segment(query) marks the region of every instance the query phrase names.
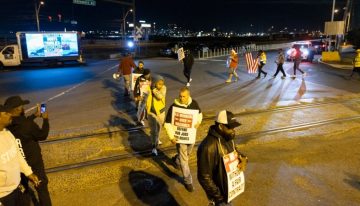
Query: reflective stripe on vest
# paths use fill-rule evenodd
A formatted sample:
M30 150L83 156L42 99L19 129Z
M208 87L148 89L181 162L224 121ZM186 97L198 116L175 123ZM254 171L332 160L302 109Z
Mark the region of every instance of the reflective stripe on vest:
M354 67L360 67L360 56L357 56L355 59L354 63Z

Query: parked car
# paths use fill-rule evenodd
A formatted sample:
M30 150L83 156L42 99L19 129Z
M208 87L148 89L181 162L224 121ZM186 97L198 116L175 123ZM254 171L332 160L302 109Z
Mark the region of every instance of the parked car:
M295 42L292 46L292 47L287 50L285 56L286 60L289 61L293 60L295 56L296 52L295 48L300 48L302 60L306 60L308 61L312 60L310 59L312 55L309 54L313 51L311 51L311 42L309 41L304 41L300 42Z
M159 52L160 56L169 57L176 58L176 51L177 53L178 44L176 43L169 43L165 48L161 48Z
M311 45L313 48L316 54L320 54L324 51L326 50L326 43L320 40L321 41L316 40L318 41L311 41Z

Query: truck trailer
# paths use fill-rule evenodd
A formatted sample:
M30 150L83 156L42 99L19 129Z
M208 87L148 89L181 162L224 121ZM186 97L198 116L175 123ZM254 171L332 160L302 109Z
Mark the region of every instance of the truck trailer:
M50 66L55 65L61 65L67 63L73 63L84 64L80 49L80 35L76 32L17 32L16 34L17 44L8 45L3 48L0 53L0 68L7 67L12 67L30 65L38 64Z

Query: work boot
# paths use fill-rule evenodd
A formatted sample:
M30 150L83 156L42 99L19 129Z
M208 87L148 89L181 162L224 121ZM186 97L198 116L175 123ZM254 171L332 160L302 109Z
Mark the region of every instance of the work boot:
M226 79L226 83L230 83L232 80L232 78L233 74L229 74L229 76L227 80Z
M235 76L235 82L237 82L239 80L239 76Z
M188 192L193 192L194 190L194 188L192 184L186 184L185 182L185 187Z

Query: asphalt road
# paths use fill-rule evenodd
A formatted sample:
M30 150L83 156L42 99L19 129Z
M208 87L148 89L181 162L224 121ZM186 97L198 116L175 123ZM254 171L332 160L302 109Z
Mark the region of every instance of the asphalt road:
M251 161L246 172L247 181L246 192L234 201L235 205L358 205L359 177L357 148L358 142L359 121L355 121L348 123L338 123L305 130L266 135L240 145L242 150L249 156ZM59 135L88 132L115 127L120 128L133 123L134 108L130 99L123 96L122 81L113 81L112 76L117 67L118 60L105 60L103 61L90 61L87 67L39 68L30 68L0 72L0 103L12 95L20 95L32 103L25 108L30 109L38 102L47 102L51 121L51 140ZM226 84L225 57L205 60L197 60L193 68L193 81L190 88L194 99L198 101L205 115L214 115L217 110L229 109L235 112L264 109L285 105L290 105L356 96L359 92L360 77L348 78L350 70L340 70L318 63L302 63L301 68L309 74L303 79L300 74L296 79L287 78L283 80L279 75L276 79L270 78L275 71L274 59L276 52L268 52L268 62L264 69L270 73L266 78L255 79L256 74L248 74L245 69L245 63L242 57L239 70L240 81ZM194 181L196 193L187 193L180 182L180 173L156 158L136 157L124 163L109 163L81 169L49 174L51 195L55 205L152 205L152 200L169 201L170 205L207 205L206 196L197 181ZM284 114L269 114L263 117L245 118L240 119L245 127L241 131L254 127L264 129L275 124L291 124L317 120L309 114L325 119L350 113L357 113L358 104L333 105L329 108L324 106L317 110L297 111ZM162 58L145 59L145 65L153 72L164 76L168 90L167 101L169 105L178 94L179 88L185 85L185 79L182 73L182 65L175 60ZM195 152L193 152L190 165L194 177L196 177L196 169ZM284 67L288 75L292 74L292 63L286 63ZM46 160L54 150L42 148ZM92 143L76 150L85 149L89 156L93 155L89 148ZM127 145L129 140L125 135L119 144ZM77 152L61 154L76 157ZM208 127L204 125L201 137L203 137ZM104 148L112 151L116 148ZM126 146L126 150L134 149ZM117 141L113 136L110 140Z
M12 95L19 95L32 102L25 108L29 111L37 102L46 102L50 113L51 125L51 136L66 133L79 133L113 127L121 127L124 123L133 124L132 120L134 109L130 99L123 97L122 82L112 79L112 74L117 70L118 60L90 61L87 66L51 68L28 68L0 71L0 103ZM275 72L276 66L275 61L276 51L267 51L268 61L263 70L270 72L266 78L255 79L256 74L248 74L245 68L245 60L241 58L238 72L240 76L240 81L226 84L227 72L225 65L226 57L202 60L196 60L193 68L191 89L192 97L198 101L206 115L214 115L219 109L229 109L235 112L241 112L245 110L263 109L270 107L308 102L318 99L337 97L347 95L352 95L360 91L360 84L359 77L347 78L351 71L335 69L323 64L303 62L300 67L308 74L304 79L299 73L296 79L287 78L283 80L279 76L275 79L271 78ZM182 66L177 60L164 58L144 59L146 68L150 68L152 72L164 76L168 90L167 98L168 106L178 94L178 89L185 85L185 79L182 73ZM288 76L292 73L292 63L288 62L283 65Z

